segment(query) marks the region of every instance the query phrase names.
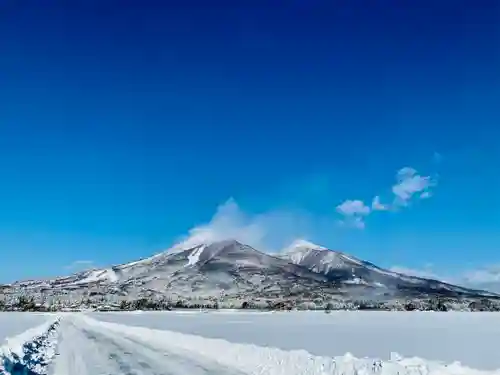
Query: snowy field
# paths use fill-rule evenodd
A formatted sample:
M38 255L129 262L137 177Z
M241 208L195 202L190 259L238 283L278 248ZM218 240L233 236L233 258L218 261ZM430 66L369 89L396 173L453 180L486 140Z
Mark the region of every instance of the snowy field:
M286 350L303 349L314 355L332 357L344 355L347 351L358 357L368 357L389 360L392 351L404 357L419 357L428 360L450 363L458 361L465 365L476 369L489 370L500 369L500 359L498 345L500 338L500 313L485 313L385 312L349 312L343 311L326 314L322 312L291 312L271 313L249 312L187 312L92 313L90 316L101 321L186 333L211 338L220 338L235 343L247 343L268 347L274 347Z
M7 312L6 312L0 312L0 345L3 344L6 338L16 336L27 330L40 325L44 323L53 318L54 317L48 314L38 313Z
M20 319L34 323L37 319L43 323L9 339L0 349L0 375L102 375L106 374L167 375L377 375L500 375L494 353L499 324L497 316L493 314L339 312L330 314L308 312L298 313L258 313L225 311L208 313L194 312L116 313L6 314L3 321L7 325Z

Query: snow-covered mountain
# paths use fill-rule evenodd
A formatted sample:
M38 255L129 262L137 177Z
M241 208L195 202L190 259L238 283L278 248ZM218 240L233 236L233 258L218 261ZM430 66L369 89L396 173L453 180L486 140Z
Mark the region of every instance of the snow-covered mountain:
M46 280L33 280L14 283L10 287L24 290L58 294L77 293L100 295L112 294L131 297L156 295L175 296L180 298L233 296L246 298L251 297L277 298L284 296L308 295L365 296L369 297L387 295L404 297L435 294L440 295L489 296L488 292L482 292L451 285L440 281L408 276L383 269L363 260L304 241L297 241L279 254L268 254L234 240L197 244L187 242L179 244L168 250L148 258L107 268L82 271L69 276Z
M346 254L337 251L333 251L326 248L304 240L297 240L279 254L281 258L288 260L293 263L307 268L314 272L327 275L337 273L340 271L351 271L355 268L363 265L364 262Z
M329 281L339 281L345 283L354 283L395 290L408 295L417 294L424 292L433 292L444 294L483 294L488 295L493 293L486 292L454 285L441 281L432 279L406 275L381 268L371 263L341 252L331 250L304 240L298 240L281 252L279 256L295 264L306 268L312 271L326 276Z

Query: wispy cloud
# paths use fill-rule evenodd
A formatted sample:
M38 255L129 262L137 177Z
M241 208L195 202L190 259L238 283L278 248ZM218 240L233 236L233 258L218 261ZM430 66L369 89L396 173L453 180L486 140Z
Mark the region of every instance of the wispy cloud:
M421 199L426 199L432 197L432 193L430 191L426 191L422 193L421 193L419 197Z
M407 206L410 201L414 198L422 199L429 198L431 193L430 190L436 183L430 176L422 176L414 169L410 167L404 167L397 172L397 183L392 186L392 191L395 196L393 204L395 206Z
M359 200L347 200L337 206L336 210L344 217L341 223L355 227L360 229L364 228L365 224L363 218L371 213L371 208L365 205L363 201Z
M372 203L371 207L373 211L385 211L390 209L390 206L386 204L381 203L380 197L379 196L375 196L372 201Z
M286 209L278 209L256 214L246 212L231 198L219 206L213 216L208 222L192 228L184 238L179 239L179 246L185 248L193 247L202 243L234 239L260 250L271 252L277 251L298 238L307 238L315 240L314 233L318 233L317 228L330 228L333 224L333 219L327 219L302 211Z
M188 236L181 241L181 246L185 248L193 247L203 243L219 241L229 239L235 239L253 246L260 244L264 236L264 230L257 220L255 221L245 215L234 199L231 198L218 207L215 214L208 223L197 226L190 230Z
M363 201L357 200L347 200L341 204L337 207L337 211L345 215L349 216L358 215L362 216L367 215L370 213L370 207L366 206Z
M218 241L228 239L234 239L259 249L267 251L275 251L298 238L305 238L322 243L326 239L331 239L332 227L338 218L314 215L305 211L295 210L272 210L261 213L254 214L243 211L235 200L231 198L219 206L211 219L207 222L192 228L185 237L179 239L182 247L193 247L202 243ZM393 209L393 204L390 199L376 195L367 203L359 199L348 199L336 206L336 213L341 216L340 223L345 226L361 229L365 228L365 221L367 217L375 212L389 211ZM404 168L397 173L398 183L406 184L405 178L421 177L413 168ZM414 191L418 191L423 194L431 191L426 187L418 186L413 188L403 187L401 191L407 191L402 195L408 200L419 196ZM426 182L431 178L423 177Z
M374 212L379 211L392 211L409 206L410 202L414 200L427 199L432 197L432 188L436 186L437 182L430 176L423 176L411 167L405 167L396 172L396 182L391 189L392 197L388 200L392 203L383 203L379 194L373 197L369 206L364 201L357 199L353 200L349 199L340 204L335 208L342 217L341 223L355 228L362 229L365 227L365 218Z

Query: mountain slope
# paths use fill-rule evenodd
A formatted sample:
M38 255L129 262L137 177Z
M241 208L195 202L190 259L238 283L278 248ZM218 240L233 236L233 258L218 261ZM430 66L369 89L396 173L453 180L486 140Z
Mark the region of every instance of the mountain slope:
M306 241L298 240L289 247L283 250L280 257L293 263L325 276L330 281L344 283L354 283L397 291L402 295L410 296L425 293L433 293L445 295L457 295L455 294L494 296L494 293L471 289L446 283L442 281L406 275L381 268L371 263L337 251L330 250Z
M144 289L155 290L180 296L190 296L195 295L208 297L223 294L240 295L245 294L272 294L272 289L278 282L280 291L288 289L294 283L303 283L309 286L316 286L327 281L325 277L314 273L300 266L295 265L289 262L258 251L251 247L235 241L224 241L211 244L203 244L190 249L165 255L154 267L140 274L136 274L132 281L127 279L126 283L132 283Z
M106 296L112 295L130 298L161 296L176 298L219 298L223 295L241 299L256 298L277 299L292 296L309 299L329 297L327 298L403 298L433 295L452 296L490 296L494 294L459 287L435 280L408 276L389 271L341 252L334 251L303 241L296 242L280 254L268 254L233 240L199 244L178 244L171 249L148 258L107 268L79 272L69 276L46 280L33 280L11 284L12 292L64 296L75 299L91 296Z
M328 280L324 276L280 258L262 252L233 240L196 245L191 248L174 247L174 251L167 251L145 259L108 268L85 271L68 276L54 279L14 283L13 287L32 290L70 291L74 293L85 293L89 290L104 294L109 293L134 297L153 295L167 295L181 297L219 297L222 293L234 296L258 295L274 297L288 293L293 289L320 289Z

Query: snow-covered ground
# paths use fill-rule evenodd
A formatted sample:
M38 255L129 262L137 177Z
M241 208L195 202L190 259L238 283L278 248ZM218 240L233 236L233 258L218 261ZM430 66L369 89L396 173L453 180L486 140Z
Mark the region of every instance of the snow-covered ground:
M59 323L58 317L52 316L52 319L38 326L31 328L16 336L7 338L4 344L0 346L0 375L46 375L47 364L51 362L56 353L57 339L57 330Z
M40 325L54 318L50 314L38 313L8 312L0 312L0 346L4 343L5 339L11 337L16 336L30 329Z
M396 352L405 357L417 357L448 363L458 361L469 367L487 370L500 369L500 357L498 353L498 342L500 338L500 314L494 313L380 312L351 312L341 311L328 314L321 312L292 312L270 313L248 312L215 312L203 313L192 311L184 312L92 313L92 317L104 321L156 329L169 330L211 338L220 338L235 343L246 343L289 350L303 349L314 355L332 357L342 355L349 352L358 357L368 357L388 360L392 352Z
M29 330L9 341L9 346L0 346L0 374L5 375L90 375L119 374L156 375L308 375L492 375L500 375L500 370L484 371L473 369L458 363L449 363L417 358L404 358L393 353L389 360L383 361L377 358L357 358L351 354L324 356L313 355L305 350L288 351L249 344L240 344L221 339L209 338L167 330L163 330L106 322L96 319L99 314L64 313L51 316L52 321ZM116 320L123 316L136 316L154 322L182 317L197 319L211 319L212 314L147 313L139 314L108 314L107 317ZM225 319L229 322L244 318L254 324L260 318L271 322L286 314L218 313L216 319ZM300 323L300 319L319 319L319 315L291 313L289 320ZM366 341L375 346L387 341L387 337L367 337ZM229 324L219 326L220 329L231 330ZM259 330L261 335L269 334L262 331L256 324L253 329ZM487 345L487 343L476 343L476 345ZM358 319L368 317L359 315ZM338 340L334 336L331 341Z
M327 357L313 356L305 351L285 351L245 344L237 344L219 339L208 339L203 337L141 327L134 327L113 323L104 323L80 314L67 316L61 320L59 336L59 354L49 367L48 375L102 375L106 374L175 375L187 374L200 375L352 375L360 374L397 375L486 375L486 372L469 369L457 364L449 366L418 359L405 359L395 356L389 361L382 362L376 359L358 359L349 354L333 358ZM500 371L487 374L500 375Z

